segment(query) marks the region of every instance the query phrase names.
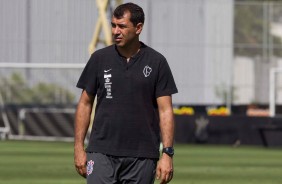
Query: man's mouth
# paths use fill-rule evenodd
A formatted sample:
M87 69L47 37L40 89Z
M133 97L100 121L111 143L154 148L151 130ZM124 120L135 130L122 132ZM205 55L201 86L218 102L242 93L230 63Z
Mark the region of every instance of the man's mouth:
M116 36L115 41L121 41L121 38L117 37Z

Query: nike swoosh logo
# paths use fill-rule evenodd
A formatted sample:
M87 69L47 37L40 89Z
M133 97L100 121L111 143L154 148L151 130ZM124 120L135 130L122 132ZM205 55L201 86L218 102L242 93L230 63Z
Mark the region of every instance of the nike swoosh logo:
M104 70L104 72L108 72L112 70L113 69L108 69L110 70Z

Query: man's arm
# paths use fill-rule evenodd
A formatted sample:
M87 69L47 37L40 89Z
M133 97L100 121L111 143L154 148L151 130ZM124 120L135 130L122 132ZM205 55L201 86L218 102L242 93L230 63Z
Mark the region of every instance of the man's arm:
M173 147L174 135L174 118L172 104L172 100L171 96L164 96L157 98L158 110L159 108L160 125L161 135L162 139L163 147ZM160 179L160 183L163 184L167 183L172 179L173 175L173 158L164 153L163 153L158 163L157 170L157 179Z
M77 171L81 176L86 177L86 161L87 163L86 154L84 148L84 142L87 131L89 126L92 109L94 98L94 97L90 95L84 90L83 91L79 100L78 104L75 117L75 128L74 157L75 166Z

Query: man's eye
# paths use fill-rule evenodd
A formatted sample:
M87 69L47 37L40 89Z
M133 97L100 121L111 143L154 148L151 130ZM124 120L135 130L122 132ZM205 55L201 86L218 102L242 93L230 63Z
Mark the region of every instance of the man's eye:
M115 28L117 26L115 24L111 24L112 28Z

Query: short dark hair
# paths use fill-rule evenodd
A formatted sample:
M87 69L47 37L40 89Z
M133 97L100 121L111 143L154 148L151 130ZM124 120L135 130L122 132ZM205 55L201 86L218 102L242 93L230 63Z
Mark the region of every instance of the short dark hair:
M114 17L119 19L123 17L124 13L128 11L129 13L130 11L131 17L130 15L130 20L133 24L135 26L139 23L143 23L144 25L145 16L142 8L139 6L133 3L125 3L120 5L114 10L113 15Z

